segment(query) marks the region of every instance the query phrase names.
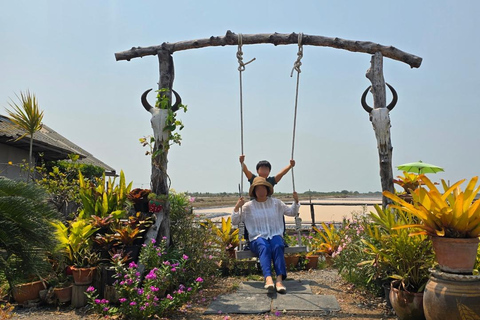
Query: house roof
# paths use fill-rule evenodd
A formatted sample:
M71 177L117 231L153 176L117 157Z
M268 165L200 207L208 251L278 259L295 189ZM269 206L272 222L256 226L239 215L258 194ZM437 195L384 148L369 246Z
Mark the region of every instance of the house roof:
M81 163L94 165L105 169L107 175L115 175L115 169L114 169L95 157L90 153L80 147L64 137L46 125L42 123L42 129L34 134L33 151L37 153L43 153L43 157L48 160L58 160L69 159L68 154L77 154L81 158L77 161ZM24 131L16 125L7 117L0 115L0 143L9 145L16 148L27 150L29 150L29 145L30 139L26 137L16 141L14 140L16 139L24 134Z

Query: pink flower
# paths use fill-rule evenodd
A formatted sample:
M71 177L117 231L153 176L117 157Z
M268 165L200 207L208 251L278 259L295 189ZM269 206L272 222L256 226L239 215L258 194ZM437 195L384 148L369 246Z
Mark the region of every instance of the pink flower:
M151 239L151 243L154 244L156 243L156 240L155 239Z
M170 300L173 300L173 297L169 294L167 294L166 298Z
M176 268L171 268L172 273L173 272L176 272Z
M123 303L127 301L127 299L125 298L120 298L119 301L121 303Z
M138 267L136 263L135 262L131 262L129 265L130 270L131 269L136 268Z
M92 286L89 286L86 291L89 292L94 292L95 290L96 289Z
M200 283L204 281L201 277L198 277L195 281Z
M140 289L137 290L137 292L140 296L141 295L144 293L144 290L140 288Z
M131 307L132 306L135 306L137 303L134 301L130 302Z
M152 292L158 292L159 290L159 288L154 286L151 286L150 289Z

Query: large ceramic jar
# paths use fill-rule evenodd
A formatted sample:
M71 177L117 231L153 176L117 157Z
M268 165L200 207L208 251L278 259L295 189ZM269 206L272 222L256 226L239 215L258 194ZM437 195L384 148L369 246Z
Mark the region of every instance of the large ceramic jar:
M424 311L427 320L447 320L480 319L480 276L455 274L447 273L441 271L433 270L424 292Z
M405 291L400 289L399 286L400 282L398 280L391 283L389 296L391 305L392 305L399 320L425 320L423 308L423 292L419 293Z

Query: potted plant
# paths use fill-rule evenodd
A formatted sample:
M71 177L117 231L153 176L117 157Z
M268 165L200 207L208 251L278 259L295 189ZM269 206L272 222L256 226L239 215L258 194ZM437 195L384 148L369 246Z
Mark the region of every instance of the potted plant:
M331 266L333 262L332 258L333 254L337 251L339 247L341 242L341 238L340 234L333 223L328 225L322 221L321 226L322 228L320 229L315 226L312 227L315 232L312 234L311 245L312 243L311 253L316 255L323 256L327 264Z
M36 265L32 268L26 268L26 262L21 256L11 255L4 262L5 267L4 272L6 278L10 286L14 300L19 304L23 304L31 300L38 300L40 297L40 291L46 289L46 285L42 278L35 274L41 271L43 272L43 266L40 261L35 262ZM42 270L36 270L36 266L39 266Z
M398 196L404 200L409 203L412 203L412 197L410 193L417 189L420 186L421 182L418 175L414 173L411 173L404 171L402 176L397 176L398 179L393 179L393 182L403 188L405 190L401 193L397 193Z
M203 226L208 228L212 230L212 235L214 243L218 246L222 252L226 252L229 257L234 258L235 256L235 249L239 244L239 238L238 236L239 230L232 227L231 219L229 216L226 220L222 216L221 225L220 229L214 222L209 219L207 219L205 223L202 223Z
M153 213L160 212L163 208L163 207L168 200L168 195L160 194L158 195L152 192L148 195L148 201L149 199L148 206L149 212Z
M93 277L94 271L99 259L98 253L92 251L92 246L93 248L92 239L94 234L98 229L93 227L88 219L77 218L77 219L69 224L68 227L60 221L52 223L56 227L55 235L60 244L57 247L57 251L63 254L74 276L75 284L89 284L85 281L92 281L76 279L83 275L88 275Z
M85 247L74 253L73 258L73 265L71 269L74 281L76 285L84 285L92 283L96 270L99 259L99 254L90 250L90 249Z
M127 196L128 200L132 202L136 211L139 212L148 212L148 201L149 203L148 195L152 192L150 191L152 190L148 189L134 188Z
M135 241L142 238L142 235L145 230L137 226L133 228L131 224L125 223L127 224L121 224L114 229L114 233L113 237L117 244L119 246L123 249L125 254L129 256L131 260L129 261L136 261L138 257L140 250L140 245L135 245Z
M461 180L449 187L442 179L444 193L440 192L432 182L424 175L420 175L419 180L428 187L428 190L422 186L411 193L413 200L413 204L408 203L396 195L384 190L384 195L396 202L392 207L413 214L420 222L401 226L397 228L415 228L421 230L412 234L419 235L428 235L432 241L437 261L441 270L447 272L471 274L475 263L480 235L480 199L474 201L480 187L475 187L479 177L473 177L463 192L459 186L466 180Z
M53 291L54 295L58 302L63 303L69 302L72 296L73 278L71 275L67 275L66 269L66 265L61 257L59 261L58 259L55 263L54 277L50 281L50 283L53 287Z
M365 252L373 258L359 264L361 265L370 264L376 269L376 276L384 280L391 279L388 298L398 317L402 320L424 319L423 302L423 292L429 278L429 270L433 265L433 255L430 243L425 235L411 237L407 229L398 227L413 224L416 218L410 213L387 208L383 210L378 206L375 206L376 212L370 212L370 218L373 223L365 231L369 236L362 240L366 247Z

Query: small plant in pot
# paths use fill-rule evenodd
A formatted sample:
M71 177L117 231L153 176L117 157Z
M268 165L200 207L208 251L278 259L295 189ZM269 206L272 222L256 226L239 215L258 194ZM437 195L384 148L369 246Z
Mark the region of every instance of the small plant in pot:
M150 191L152 190L148 189L134 188L127 196L128 200L132 203L133 203L135 210L139 212L148 212L148 201L149 203L148 195L152 192Z
M76 285L84 285L92 283L99 261L99 254L93 251L89 248L83 248L74 253L73 264L71 268L72 273L74 281Z
M479 177L473 177L463 191L459 187L466 180L461 180L450 186L442 179L442 185L445 192L440 192L432 182L424 175L420 175L419 179L428 189L422 186L412 193L413 205L385 190L384 195L397 203L390 206L412 214L421 222L397 227L400 228L413 228L421 230L411 233L417 235L428 235L432 241L438 263L441 270L447 272L471 274L475 263L480 235L480 199L473 201L480 189L476 185Z
M71 275L67 275L66 268L67 267L64 261L60 260L55 263L54 277L50 281L50 283L53 287L53 292L56 300L61 303L65 303L70 301L72 296L73 276Z
M313 227L314 233L312 233L311 246L312 246L311 250L312 254L316 255L323 256L328 265L332 265L332 257L335 252L337 252L341 243L341 233L336 229L334 224L327 224L323 222L321 224L321 228Z
M160 212L163 208L163 207L168 200L168 195L160 194L156 194L152 192L148 195L149 204L148 202L148 204L149 212L153 213Z
M117 247L123 250L125 254L129 256L131 260L129 261L136 261L138 257L141 248L139 245L135 245L135 242L140 239L142 239L143 233L146 229L140 229L140 227L133 227L129 224L122 224L114 229L114 234L113 236L116 242L116 247Z
M239 230L232 227L231 218L229 217L226 219L222 217L221 223L221 227L218 227L214 222L209 219L206 220L206 222L201 224L203 226L211 230L212 232L212 240L219 248L223 252L227 254L227 257L234 258L235 256L235 249L239 244L239 238L238 236Z

